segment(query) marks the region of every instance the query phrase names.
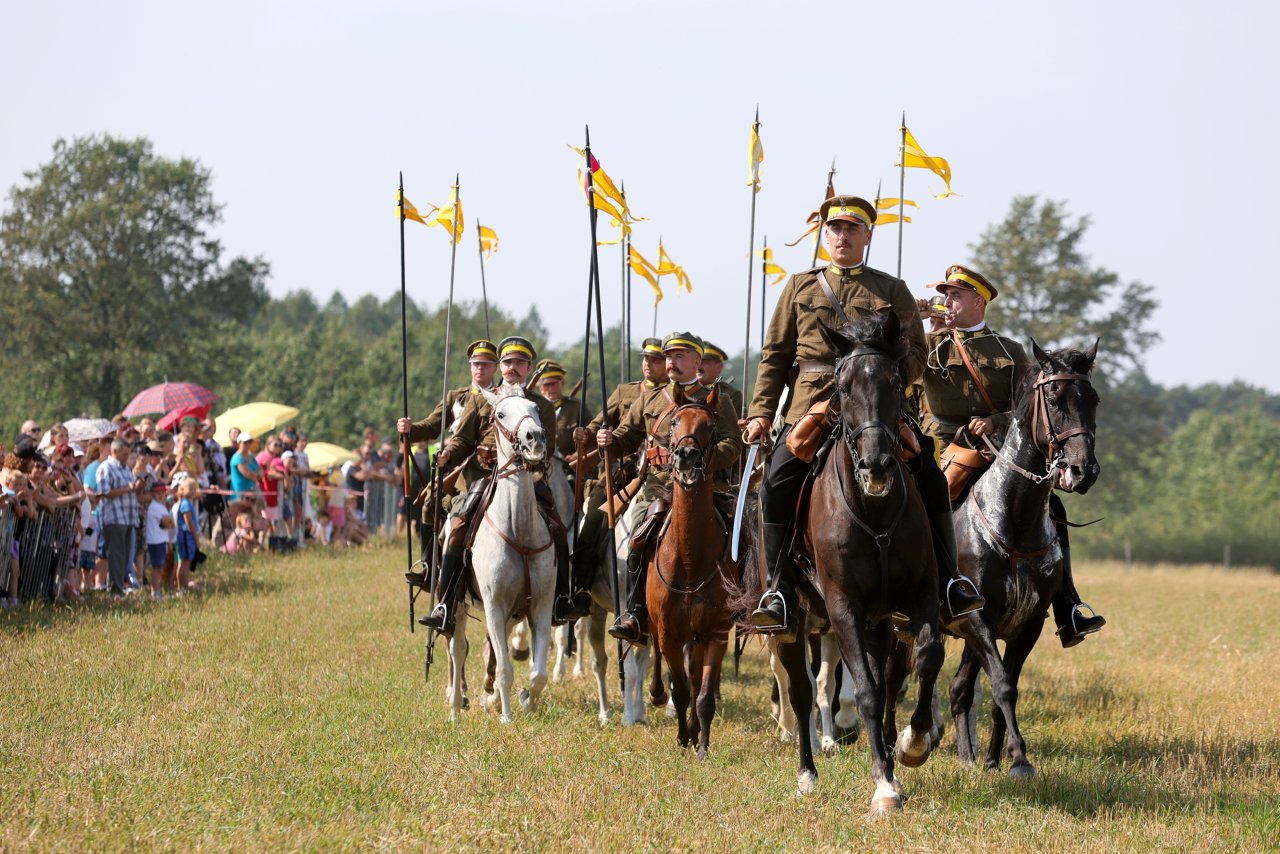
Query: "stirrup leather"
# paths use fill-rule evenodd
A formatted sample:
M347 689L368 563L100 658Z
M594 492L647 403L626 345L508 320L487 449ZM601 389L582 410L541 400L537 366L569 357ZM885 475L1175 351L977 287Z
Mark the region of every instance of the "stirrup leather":
M953 605L951 596L953 587L959 583L967 584L977 599L982 600L983 598L972 580L964 576L960 576L949 580L945 592L945 598L948 608L951 612L952 616L957 618L979 610L983 607L984 602L971 605L966 609L962 611L957 611Z

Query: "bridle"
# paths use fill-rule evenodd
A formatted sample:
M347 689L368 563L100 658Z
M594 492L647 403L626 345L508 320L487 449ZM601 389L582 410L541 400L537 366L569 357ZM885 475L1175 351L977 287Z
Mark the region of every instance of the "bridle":
M490 424L499 434L505 438L512 449L511 457L501 468L494 471L493 475L495 479L499 479L510 476L521 471L532 471L546 465L545 460L540 463L530 464L522 455L520 450L519 429L526 420L532 420L533 416L527 413L517 420L513 428L509 429L499 420L496 406L494 406L490 416Z
M1065 371L1048 375L1043 369L1034 383L1030 425L1032 443L1045 457L1045 473L1036 475L1019 466L1003 453L1003 449L997 448L987 435L983 435L982 439L990 451L1008 467L1033 483L1039 484L1050 478L1059 470L1067 467L1063 457L1066 441L1074 436L1083 435L1091 438L1095 437L1094 431L1084 426L1069 428L1060 432L1054 429L1047 400L1047 388L1050 384L1060 382L1080 382L1091 387L1090 377L1086 374Z
M878 419L865 421L852 428L844 424L842 418L838 424L855 468L863 461L856 447L857 438L864 432L870 429L879 429L890 438L891 448L896 450L899 443L897 426L892 426ZM838 368L851 358L874 356L888 358L896 364L896 360L893 355L875 347L862 347L853 350L841 358ZM844 393L840 391L842 398Z
M670 432L668 446L671 457L670 466L673 480L683 488L690 491L704 479L706 465L710 454L716 443L714 428L715 411L705 404L698 402L689 402L679 406L672 412L670 420ZM678 415L687 410L700 410L712 418L713 425L711 441L704 444L696 433L691 432L675 437ZM698 458L691 468L691 474L687 479L681 476L683 472L674 465L674 451L685 444L692 444L698 452Z

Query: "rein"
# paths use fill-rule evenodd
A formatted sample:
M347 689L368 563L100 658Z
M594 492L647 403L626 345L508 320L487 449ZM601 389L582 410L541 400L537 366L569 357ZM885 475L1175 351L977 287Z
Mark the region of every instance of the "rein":
M880 571L881 609L882 613L888 613L888 595L890 575L889 567L892 536L905 513L907 505L907 491L905 484L899 483L900 499L898 508L886 530L879 534L862 519L852 505L838 464L835 464L835 471L838 489L844 504L855 524L875 541L878 551L878 563ZM898 470L898 480L901 481L905 474L902 470L901 462L895 458ZM856 456L851 453L851 461L856 462Z
M495 488L498 481L525 472L530 472L532 468L519 452L518 430L526 420L532 420L533 416L526 414L519 419L512 429L508 430L499 420L495 408L490 417L490 423L506 440L511 448L511 455L503 465L493 471L492 478ZM554 543L554 539L550 539L546 544L536 548L525 546L514 540L493 522L487 507L483 515L484 520L505 543L520 556L522 562L524 595L523 613L528 614L532 604L532 592L530 570L530 559L550 548Z
M673 480L685 490L691 490L703 480L707 461L716 441L713 430L712 441L708 444L704 444L695 433L687 433L677 438L669 434L668 445L669 452L673 452L686 442L692 444L698 452L698 460L692 468L693 476L687 481L680 477L680 473L672 463L671 467ZM702 411L714 419L715 415L714 411L703 403L689 402L679 406L671 411L671 434L674 434L677 416L683 411L692 409Z
M1045 398L1047 385L1056 382L1081 382L1091 386L1089 375L1067 372L1046 375L1043 371L1034 384L1030 430L1033 445L1045 455L1045 472L1038 475L1024 469L1003 453L1003 448L997 448L986 434L980 437L995 457L1009 468L1038 486L1054 476L1056 472L1067 467L1062 455L1066 440L1078 435L1095 436L1093 431L1085 427L1074 427L1058 433L1054 430Z

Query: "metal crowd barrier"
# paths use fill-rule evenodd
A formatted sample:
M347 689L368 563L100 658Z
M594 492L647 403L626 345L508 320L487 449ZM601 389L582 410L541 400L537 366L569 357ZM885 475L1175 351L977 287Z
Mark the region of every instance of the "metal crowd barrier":
M7 597L10 569L10 557L16 520L11 510L7 506L0 509L0 598Z
M364 511L371 534L394 535L396 531L396 524L399 500L404 489L401 484L380 480L371 480L364 483Z
M77 532L80 511L77 506L65 506L52 511L39 508L35 519L28 520L19 539L19 578L18 597L23 602L43 598L54 601L61 597L64 583L68 572L78 559ZM3 549L2 589L7 596L9 580L9 559L15 524L10 510L0 511L0 545Z

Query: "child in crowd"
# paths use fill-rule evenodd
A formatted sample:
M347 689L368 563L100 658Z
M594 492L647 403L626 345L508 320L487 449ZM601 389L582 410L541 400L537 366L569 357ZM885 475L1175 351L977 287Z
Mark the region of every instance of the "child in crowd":
M169 532L175 525L164 502L165 487L161 484L157 483L138 497L143 508L147 562L150 570L147 576L153 598L163 599L164 570L170 544Z
M176 552L178 560L177 585L179 591L192 589L195 585L190 574L199 549L200 527L197 507L200 494L199 482L193 477L182 478L177 488L177 502L174 512L177 522L177 531Z
M8 561L8 587L0 596L0 607L16 607L19 603L18 597L20 566L19 540L25 529L25 525L37 515L29 493L27 477L18 467L17 459L10 453L6 458L6 467L0 471L0 501L12 511L15 517L15 525L9 555L0 555L0 560Z
M322 509L316 516L313 531L313 537L314 541L317 545L326 546L331 544L333 535L333 526L327 509Z
M237 516L234 530L228 537L224 546L224 551L228 554L254 554L260 550L260 541L254 529L252 514L244 511Z

